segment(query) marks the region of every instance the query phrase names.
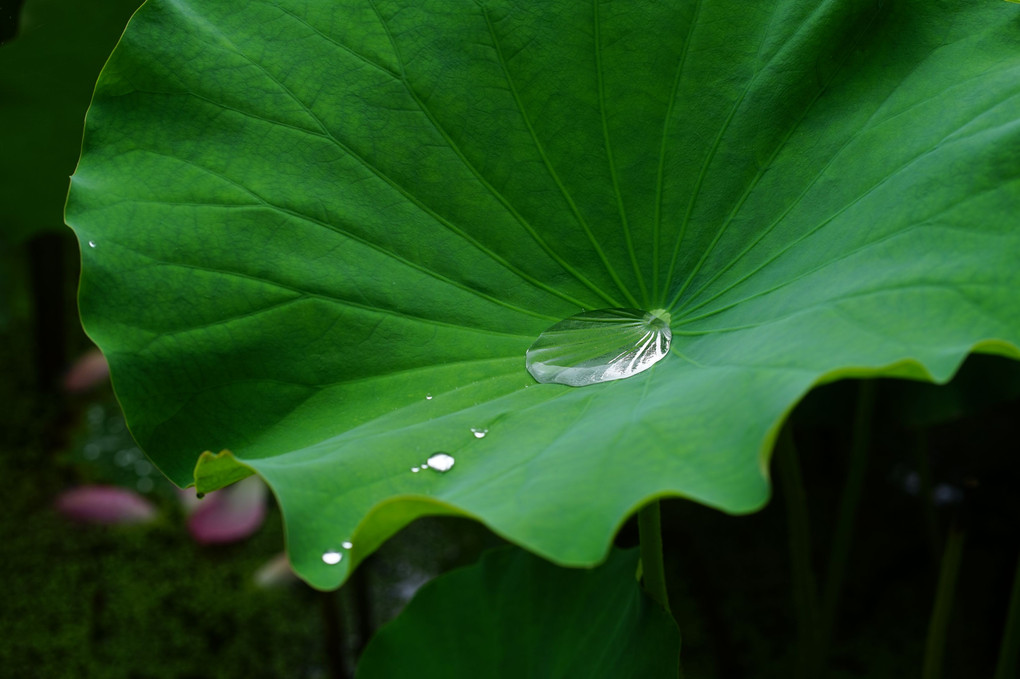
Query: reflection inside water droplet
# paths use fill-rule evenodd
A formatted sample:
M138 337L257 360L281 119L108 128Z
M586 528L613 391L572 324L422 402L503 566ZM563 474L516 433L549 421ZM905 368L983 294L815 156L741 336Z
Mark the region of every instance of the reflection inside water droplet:
M472 427L470 430L475 438L480 439L485 437L488 432L488 429L480 428L476 428Z
M425 395L426 400L432 400L433 396L431 393L429 393Z
M455 464L455 459L451 456L445 453L435 453L429 457L426 463L422 468L430 468L440 472L445 472L450 470Z
M343 557L342 553L334 550L331 550L324 553L322 557L323 562L329 565L333 565L337 564L341 561Z
M636 309L613 308L580 313L553 325L540 335L526 353L526 367L531 374L539 383L556 383L571 386L585 386L629 377L646 370L666 356L671 342L670 315L663 308L647 312Z

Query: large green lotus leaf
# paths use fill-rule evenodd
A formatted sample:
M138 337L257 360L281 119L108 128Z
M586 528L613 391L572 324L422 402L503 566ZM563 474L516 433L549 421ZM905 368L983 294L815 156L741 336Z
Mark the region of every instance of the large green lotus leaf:
M141 4L141 0L28 0L22 10L18 36L8 44L0 45L0 238L8 242L17 242L39 231L60 230L69 174L73 171L80 146L82 123L99 72L133 11ZM14 21L4 7L0 7L0 21Z
M1020 334L1020 8L1003 2L822 2L494 0L206 1L152 0L136 15L98 83L66 215L82 244L81 308L85 327L106 353L131 429L144 449L175 482L208 489L255 471L268 480L283 508L293 566L316 587L336 587L354 564L417 515L450 513L474 517L514 542L563 565L591 565L604 557L619 523L651 497L679 495L730 512L754 511L768 499L768 454L783 415L815 384L847 376L880 375L945 381L974 349L1016 357ZM546 328L580 311L616 307L669 310L673 335L670 355L635 377L578 388L536 383L525 369L525 351ZM419 467L440 450L456 460L447 473Z
M408 677L451 679L585 678L648 679L677 677L680 640L676 625L667 613L643 593L635 578L638 552L612 552L607 562L593 571L560 569L521 550L503 549L485 554L478 564L446 574L424 586L401 614L374 637L359 661L357 679Z

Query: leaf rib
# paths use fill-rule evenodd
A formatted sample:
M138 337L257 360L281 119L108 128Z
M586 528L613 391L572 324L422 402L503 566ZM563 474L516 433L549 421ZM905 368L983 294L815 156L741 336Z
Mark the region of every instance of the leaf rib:
M802 122L809 111L825 89L825 84L822 84L795 124L791 126L784 137L776 146L767 162L761 164L755 176L745 189L741 197L731 211L683 283L669 302L668 307L675 311L676 305L713 251L737 213L774 159ZM703 164L691 195L671 260L668 279L672 279L683 238L708 169L721 143L723 137L736 114L761 75L768 67L785 50L779 50L773 57L755 70L724 121ZM778 9L778 5L773 8L773 13L769 26L762 34L757 53L759 55L768 35L775 13ZM787 45L794 44L795 39L813 22L807 21L800 25L794 35L787 41ZM825 5L821 4L813 11L812 16L825 9ZM839 71L838 67L830 76L830 80Z
M584 286L599 296L606 299L602 291L582 274L573 268L553 249L528 220L523 217L507 198L492 185L470 159L448 131L440 122L429 106L424 102L410 83L404 68L404 60L398 45L385 20L380 13L374 0L369 0L385 31L402 69L398 77L408 94L429 121L435 131L440 135L466 168L474 175L477 180L507 211L537 245L558 264ZM583 309L586 305L576 299L560 296ZM508 260L502 260L503 265L513 270L518 271ZM537 285L539 280L535 279L530 282ZM528 275L520 272L521 277Z
M181 157L169 156L150 149L138 149L132 152L156 155L184 163L225 182L249 195L257 203L219 206L208 203L202 203L197 205L208 207L223 207L228 209L249 208L270 210L302 221L320 226L373 250L405 266L439 281L513 311L546 320L556 320L555 317L512 304L419 264L337 225L271 202L247 187L212 169ZM133 199L129 202L141 204L175 205L175 203L163 201L145 201Z
M936 94L913 103L908 107L889 117L873 123L876 117L884 108L890 97L897 92L891 89L858 131L844 142L812 178L802 191L781 214L762 230L756 238L715 274L688 297L688 303L697 299L701 294L749 253L774 230L783 219L798 206L809 193L811 189L824 175L829 168L865 131L877 129L886 123L908 113L918 107L942 97L951 96L952 90L964 86L974 80L987 76L987 71L962 81L957 82ZM771 259L747 274L730 286L698 304L692 307L681 305L672 311L678 314L686 309L688 313L703 307L754 275L766 265L785 252L785 249ZM805 235L809 235L825 224L827 220ZM943 141L951 140L953 135L948 135ZM955 131L962 132L966 125Z
M623 233L627 249L640 290L641 295L646 308L649 303L648 291L641 268L636 255L631 229L624 204L611 142L606 114L606 107L604 69L602 61L601 30L601 19L599 11L600 0L592 0L593 10L595 68L597 77L597 84L600 116L607 162L609 169Z
M958 128L945 137L933 148L911 159L870 187L859 196L838 210L832 215L796 238L759 265L729 286L697 305L687 309L688 314L705 306L754 276L820 230L885 184L913 166L917 162L937 152L939 148L944 148L942 143L951 138L963 128ZM898 232L884 236L845 253L835 259L816 266L801 275L808 275L830 265L835 261L840 261L856 254L861 251L894 237L900 236L910 229L919 228L919 224L913 224ZM760 295L756 294L702 315L694 317L686 317L677 322L678 326L701 319L732 307ZM1000 126L1020 130L1020 121L1014 121ZM952 143L958 143L970 137L955 138ZM994 186L981 193L996 190L1000 186ZM797 279L781 283L776 289ZM967 199L973 199L976 195L970 195ZM777 222L769 226L770 231ZM771 289L762 294L773 291Z
M664 119L660 144L656 183L655 210L653 222L653 298L658 302L660 293L659 282L660 250L664 177L665 173L665 161L668 137L674 115L674 109L678 95L681 78L691 42L700 14L701 0L695 0L693 11L688 31L684 39L674 76L673 85ZM683 223L678 238L680 243L683 239L686 223ZM668 285L668 277L665 285Z
M545 167L592 246L600 261L618 289L632 306L639 306L638 302L623 283L591 230L572 197L553 166L545 150L544 146L540 141L515 85L490 16L484 5L478 3L487 26L496 58L501 68L510 93L540 157ZM619 302L599 289L594 290L611 306L620 306ZM576 276L581 275L564 260L563 265Z
M983 307L972 298L966 294L965 288L991 289L996 290L1007 289L1011 290L1016 288L1007 284L988 283L969 281L964 284L949 285L943 280L934 279L930 280L919 280L868 290L863 290L844 295L835 300L825 299L791 311L782 315L743 325L713 328L702 331L674 331L673 335L692 336L699 336L748 330L779 322L820 309L830 309L833 303L882 295L897 291L929 289L952 293L965 300L972 309L979 310ZM789 280L755 296L761 297L792 283L795 280ZM730 365L740 365L733 361ZM709 317L709 313L701 318ZM992 317L993 322L999 322Z
M330 141L369 171L396 191L423 212L436 220L439 224L467 242L479 251L530 284L575 306L583 308L585 304L554 287L524 272L504 258L496 253L449 220L428 206L420 199L394 179L356 152L331 132L319 116L289 88L278 79L260 63L252 59L242 51L235 44L203 18L199 23L215 34L236 54L245 60L261 72L304 111L316 124L320 132L319 136ZM253 117L267 120L258 114L249 114ZM182 4L180 0L174 0L175 3ZM236 110L222 105L225 109ZM316 134L309 130L308 134ZM598 292L597 287L592 290Z
M316 27L306 21L298 15L290 11L283 5L276 3L270 3L270 6L278 10L296 21L313 32L320 37L331 44L369 66L388 75L395 80L400 80L402 76L388 67L377 62L359 53L349 46L336 40Z
M531 334L501 331L477 326L469 326L440 320L432 316L421 316L394 309L370 305L334 295L310 291L294 287L287 283L262 276L258 276L239 271L208 267L195 264L162 260L121 245L136 255L160 265L243 279L267 285L296 294L300 296L279 304L291 303L308 299L316 299L343 306L428 325L481 332L496 335L531 338ZM236 319L226 318L204 326L195 326L176 331L182 333L214 326ZM250 314L242 314L239 318ZM176 334L172 332L165 334Z

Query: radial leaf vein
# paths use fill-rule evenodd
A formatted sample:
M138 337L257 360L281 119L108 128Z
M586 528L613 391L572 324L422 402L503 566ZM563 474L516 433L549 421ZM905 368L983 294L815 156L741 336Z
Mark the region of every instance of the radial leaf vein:
M487 25L495 54L508 88L523 122L548 173L553 180L605 269L618 289L632 306L640 305L624 284L615 270L569 192L553 166L536 132L511 75L500 42L488 11L483 5L478 4ZM610 306L620 306L619 302L599 289L595 290Z
M435 130L489 194L499 202L537 245L558 264L584 286L599 296L605 298L601 289L568 263L553 249L528 220L524 218L508 199L490 183L470 159L430 108L411 85L404 68L404 60L398 45L387 23L379 11L374 0L369 0L384 30L401 66L401 71L398 77L406 91ZM583 308L585 304L575 299L561 295L565 299L575 305ZM507 260L500 260L507 267L516 270ZM537 285L542 284L536 278L529 281ZM519 276L526 277L526 273L518 272Z
M401 74L395 72L388 67L377 62L356 51L348 45L338 41L309 23L303 18L287 9L285 6L275 4L272 6L313 32L327 42L331 44L367 65L390 76L395 80L401 79Z
M811 100L804 106L795 122L790 125L780 141L775 146L766 161L759 164L758 170L736 202L682 285L673 296L668 306L675 314L683 307L677 307L679 301L708 259L758 183L807 117L831 82L842 69L853 50L847 49L840 62L831 72L825 82L820 84ZM711 151L712 156L715 152L724 130L729 124L740 105L757 82L771 60L755 72L741 96L731 111L717 140ZM793 37L787 41L787 45L791 44L792 40L814 22L809 20L801 25ZM673 256L671 271L679 253L679 240ZM825 6L819 6L814 9L813 15L825 10ZM696 196L696 191L689 206L685 224ZM773 56L773 60L783 53L782 48ZM707 170L708 160L702 170ZM697 184L700 189L701 176ZM763 43L767 34L763 34ZM771 224L769 229L773 228L775 224ZM859 33L855 41L861 37Z
M671 124L674 116L674 109L678 95L680 82L692 37L696 27L701 7L701 0L696 0L687 33L684 37L676 68L666 113L664 118L660 144L656 184L655 207L652 242L653 246L653 297L659 304L660 286L660 249L662 233L662 211L664 195L665 169L665 161ZM678 237L678 247L683 240L686 223L682 223ZM670 285L668 276L665 285Z
M310 130L304 131L330 141L365 168L438 223L470 244L477 250L532 285L575 306L584 307L583 303L553 286L525 273L509 261L492 250L428 206L420 199L387 174L356 152L332 133L318 115L290 89L280 81L261 64L247 56L230 42L232 50L259 70L283 92L289 96L316 124L319 129L318 133ZM258 114L239 112L259 119L266 120ZM226 107L220 106L225 109L236 110ZM302 128L291 127L297 130Z
M740 95L735 101L723 122L703 162L691 193L681 224L680 231L674 246L667 277L667 280L672 280L678 260L682 243L708 170L717 153L726 132L747 96L752 90L760 73L764 71L765 66L761 66L752 74ZM672 309L688 287L712 251L728 225L728 221L719 227L712 241L703 253L667 306ZM760 54L762 46L767 38L767 31L763 31L759 44L757 53ZM759 178L764 170L760 169L758 174ZM745 190L745 197L750 192Z
M619 182L617 167L614 159L606 112L605 75L602 60L601 21L599 9L600 0L592 0L593 4L594 46L595 66L597 78L598 97L601 122L606 155L626 246L640 290L641 295L645 305L649 304L648 291L644 278L644 274L638 260Z
M294 293L301 297L285 301L284 303L299 302L300 298L320 300L339 305L428 325L483 332L489 334L516 337L531 337L531 333L518 333L475 326L469 326L440 320L434 316L417 315L391 308L386 308L339 297L335 295L298 288L287 283L266 277L222 268L206 267L195 264L162 260L132 249L135 255L142 257L159 265L209 273L251 281ZM232 319L219 319L208 326L210 327ZM182 330L201 329L201 325Z
M759 265L722 290L694 306L687 308L688 314L709 304L749 279L756 276L763 270L866 198L881 187L909 169L922 159L938 152L945 142L961 130L957 129L950 133L932 148L912 158L874 184L834 213L792 240ZM897 232L866 243L859 247L844 253L835 259L827 261L809 270L805 275L814 272L893 237L901 236L906 230ZM760 295L753 295L708 313L693 317L687 316L678 324L701 319L732 307ZM793 209L792 205L767 227L769 232ZM1020 129L1020 122L1011 122L1001 127L1006 128ZM741 257L768 232L766 232L737 257ZM807 188L797 198L794 205L802 199L807 192ZM951 143L959 143L969 137L955 138ZM850 143L851 139L835 154L839 155ZM997 185L981 193L998 189L1005 185ZM835 156L828 163L834 162ZM817 181L817 175L812 182ZM973 199L975 195L967 197Z
M237 188L253 199L255 203L250 204L220 205L208 203L199 203L198 207L233 209L265 209L322 227L371 249L399 263L436 280L510 310L531 316L546 319L554 318L534 310L518 306L437 272L380 245L357 235L333 223L318 219L304 213L273 203L246 186L237 182L214 170L182 157L166 155L150 149L140 149L135 152L160 156L183 163ZM131 203L139 204L181 205L173 202L129 199Z

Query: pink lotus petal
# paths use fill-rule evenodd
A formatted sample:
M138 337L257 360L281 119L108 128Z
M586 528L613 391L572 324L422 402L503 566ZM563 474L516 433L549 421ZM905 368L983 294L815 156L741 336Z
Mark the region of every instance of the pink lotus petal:
M105 524L132 524L143 523L153 520L157 514L156 506L142 496L130 490L114 486L90 485L73 488L61 494L56 500L55 505L58 512L75 521Z
M263 522L266 512L266 487L259 477L252 476L233 485L206 495L197 508L188 518L188 528L194 539L203 544L224 543L240 540L254 533Z
M93 348L81 355L71 367L65 376L63 384L65 390L72 393L83 392L109 380L109 365L100 350Z
M286 553L282 552L269 560L256 571L253 577L256 586L263 588L277 587L299 581L298 576L294 573Z

